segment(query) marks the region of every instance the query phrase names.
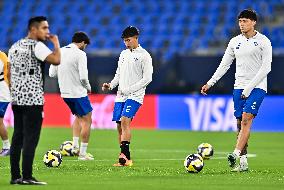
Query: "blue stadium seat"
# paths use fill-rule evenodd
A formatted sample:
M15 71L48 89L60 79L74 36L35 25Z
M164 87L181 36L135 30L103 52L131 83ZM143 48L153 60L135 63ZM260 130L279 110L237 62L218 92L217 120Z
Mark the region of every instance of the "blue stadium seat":
M29 17L37 15L46 15L50 21L50 29L52 33L57 33L64 44L70 41L71 36L75 31L80 30L86 31L91 37L93 42L89 48L96 50L100 48L105 49L124 48L123 44L120 38L121 32L127 25L134 25L141 29L141 37L140 41L143 46L152 51L165 52L165 58L169 58L177 52L181 52L194 51L199 49L209 48L212 41L224 43L232 35L232 31L237 28L237 22L236 13L245 8L253 8L260 13L261 18L271 19L273 16L274 7L284 2L283 0L250 0L236 1L214 0L205 0L201 1L197 0L181 0L177 1L169 0L158 0L154 3L150 0L145 0L137 6L136 0L128 0L123 3L119 0L104 1L92 0L85 1L75 0L46 1L44 0L24 0L20 1L12 0L3 0L3 7L0 12L1 21L0 26L0 47L9 48L14 40L19 39L22 35L26 33L26 25ZM284 37L283 28L275 26L271 28L264 27L261 32L270 37L273 44L277 47L284 47L283 43Z

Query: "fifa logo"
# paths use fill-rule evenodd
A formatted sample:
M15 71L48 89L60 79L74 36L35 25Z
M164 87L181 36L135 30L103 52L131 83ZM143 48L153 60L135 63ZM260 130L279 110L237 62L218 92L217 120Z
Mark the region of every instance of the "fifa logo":
M256 42L253 43L255 44L253 45L258 46L258 43Z

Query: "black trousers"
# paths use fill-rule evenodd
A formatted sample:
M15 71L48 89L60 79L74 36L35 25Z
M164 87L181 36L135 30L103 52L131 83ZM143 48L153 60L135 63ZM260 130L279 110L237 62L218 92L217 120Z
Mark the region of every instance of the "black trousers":
M32 175L32 169L35 152L39 139L43 118L42 114L43 110L43 106L41 105L26 106L12 105L12 109L14 114L14 131L10 151L11 180L14 180L23 177L23 179L31 179ZM22 177L20 170L20 164L21 152L22 154Z

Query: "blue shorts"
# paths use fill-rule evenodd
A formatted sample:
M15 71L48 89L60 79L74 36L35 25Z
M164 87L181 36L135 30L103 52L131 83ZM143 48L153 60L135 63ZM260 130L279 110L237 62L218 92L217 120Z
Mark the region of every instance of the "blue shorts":
M93 110L89 99L87 95L86 97L76 98L63 98L66 104L67 104L71 111L73 115L75 115L81 117L86 115Z
M9 104L9 102L0 102L0 118L4 118L5 113Z
M112 121L120 121L121 117L124 116L132 119L134 117L141 105L141 104L133 100L129 99L128 99L124 102L115 102L113 114L113 118Z
M266 94L267 93L263 90L258 88L254 88L256 89L253 89L250 95L247 99L241 99L242 91L244 90L240 89L234 89L233 93L234 109L234 116L239 119L240 118L242 117L242 113L244 112L253 114L255 116L257 115L258 111L263 100Z

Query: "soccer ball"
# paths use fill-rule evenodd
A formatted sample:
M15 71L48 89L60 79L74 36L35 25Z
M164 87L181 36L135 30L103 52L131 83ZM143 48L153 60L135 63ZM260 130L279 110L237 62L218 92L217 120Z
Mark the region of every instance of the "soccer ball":
M62 162L62 157L60 153L61 152L59 152L55 150L50 150L48 151L47 151L43 158L43 160L44 164L48 167L59 167Z
M200 172L203 168L204 164L203 159L199 154L191 154L187 156L184 161L184 166L187 172L192 173L196 173Z
M203 159L207 159L206 160L210 159L210 157L212 157L214 153L212 145L211 145L208 143L203 143L199 145L197 149L197 153L201 155Z
M73 151L72 153L73 143L72 141L64 141L60 146L60 152L62 155L63 156L74 156Z

